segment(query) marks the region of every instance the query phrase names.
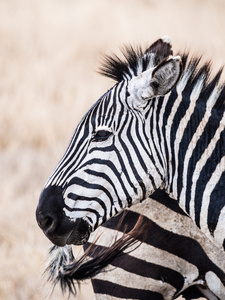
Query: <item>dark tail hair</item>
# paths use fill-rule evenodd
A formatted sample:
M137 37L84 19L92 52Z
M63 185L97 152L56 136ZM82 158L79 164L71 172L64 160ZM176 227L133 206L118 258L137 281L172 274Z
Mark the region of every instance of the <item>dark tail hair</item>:
M48 280L54 284L54 288L56 284L60 283L62 291L64 294L68 289L69 293L76 294L75 281L79 285L81 281L92 278L99 273L109 264L126 250L128 250L128 253L136 249L143 241L148 231L143 221L144 217L141 214L134 226L128 233L126 224L122 237L116 241L110 246L108 248L104 248L99 251L98 245L96 245L98 238L99 240L100 234L97 238L87 249L81 257L77 260L74 258L71 246L60 247L54 246L49 251L50 261L45 272L49 272L49 276ZM117 229L121 226L126 214L125 212L123 217L122 217ZM129 250L128 248L136 244L136 246Z

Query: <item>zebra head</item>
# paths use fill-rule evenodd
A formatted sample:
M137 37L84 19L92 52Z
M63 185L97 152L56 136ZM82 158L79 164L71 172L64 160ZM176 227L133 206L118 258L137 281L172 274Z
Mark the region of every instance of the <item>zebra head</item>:
M68 244L84 244L88 239L91 232L108 219L136 201L141 201L158 188L163 187L164 179L163 169L157 168L154 159L154 151L158 151L150 135L151 127L150 117L154 114L155 101L170 92L180 78L182 67L180 56L173 57L170 43L166 37L155 42L144 53L139 49L127 48L123 60L115 56L106 58L105 65L101 68L101 73L116 80L116 84L98 100L83 118L76 129L69 146L62 159L47 182L41 194L36 213L38 223L48 238L55 244L61 246Z

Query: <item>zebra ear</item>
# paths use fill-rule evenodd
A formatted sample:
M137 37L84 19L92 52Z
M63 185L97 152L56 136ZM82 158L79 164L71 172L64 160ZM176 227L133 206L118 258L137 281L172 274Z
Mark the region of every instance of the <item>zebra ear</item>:
M147 56L152 55L153 62L153 66L156 66L164 60L173 54L172 46L170 38L167 36L163 36L151 45L145 52L145 53Z
M155 68L149 69L140 74L139 76L132 78L128 86L128 91L130 95L132 106L136 109L141 109L146 106L146 102L152 98L159 96L163 96L167 94L175 86L179 79L181 75L182 71L182 64L180 56L176 56L174 57L170 56L170 57L163 61L157 66Z
M150 82L150 87L152 88L154 96L162 96L166 94L170 91L171 91L178 81L181 75L182 69L182 64L180 56L175 56L177 57L171 57L161 63L153 70L152 74L152 78Z

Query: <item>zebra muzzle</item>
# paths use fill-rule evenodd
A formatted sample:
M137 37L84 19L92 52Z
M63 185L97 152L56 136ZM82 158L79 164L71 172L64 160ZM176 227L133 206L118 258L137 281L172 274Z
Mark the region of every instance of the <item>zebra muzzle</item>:
M38 206L36 212L36 216L37 222L39 226L42 230L48 239L54 244L61 247L67 244L81 245L85 243L88 239L91 231L91 228L87 221L83 220L82 218L78 218L72 221L65 213L63 209L64 205L62 194L62 188L54 186L50 186L42 191L40 197Z

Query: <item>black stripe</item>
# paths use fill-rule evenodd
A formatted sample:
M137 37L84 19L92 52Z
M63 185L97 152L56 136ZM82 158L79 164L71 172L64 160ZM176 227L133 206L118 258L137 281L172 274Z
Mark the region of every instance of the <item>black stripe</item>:
M122 208L122 203L119 196L117 192L117 190L113 182L107 174L102 172L97 172L93 170L85 170L86 173L92 175L97 176L95 177L103 178L107 181L108 181L111 186L112 186L115 193L117 197L118 201L120 207Z
M106 160L95 158L83 164L81 167L82 168L87 167L85 166L91 167L91 164L107 165L112 171L115 175L120 183L121 187L123 189L125 196L126 194L127 199L130 199L130 196L123 181L119 172L118 173L118 169L111 161L107 160ZM126 169L124 165L122 166L122 170L125 174L126 177ZM118 155L118 159L120 160L121 163L121 157ZM88 186L89 186L89 184L85 185ZM117 152L116 150L117 154L118 154L120 154ZM123 168L124 166L124 170ZM132 185L131 186L132 188ZM134 190L134 187L133 188ZM113 202L112 203L113 205Z
M213 235L214 232L216 228L217 224L221 211L225 206L224 191L225 173L224 171L214 190L211 195L210 200L208 211L209 211L208 216L207 222L210 233ZM220 199L220 201L217 200Z
M160 111L162 103L163 97L160 97L157 101L153 99L153 110L157 109L156 110L156 121L155 123L157 135L159 142L159 146L162 154L162 148L161 137L159 127L159 121ZM154 138L152 138L152 141L151 141L154 145L155 151L156 149L156 154L158 158L160 165L163 166L162 156L159 152L159 150L155 143ZM153 124L154 115L152 113L151 120L151 124L150 128L151 132L151 136L153 137L153 134L152 132L154 127ZM152 158L153 163L155 164L155 159Z
M149 227L149 233L146 238L143 239L143 235L138 239L154 247L159 249L164 250L176 256L181 258L194 265L199 269L202 276L207 272L211 270L220 278L224 285L225 284L225 280L223 271L210 260L204 251L199 243L195 240L191 238L184 236L176 234L161 227L149 219L144 216L144 221L145 225ZM104 227L110 228L118 230L122 232L129 232L134 226L138 220L139 214L132 211L129 211L125 216L121 226L118 229L118 225L121 217L121 214L112 218L104 224ZM174 204L176 203L174 200Z
M97 219L101 218L100 217L100 216L99 212L93 209L89 208L70 208L69 206L65 205L65 209L71 212L79 211L83 211L85 212L87 211L92 213L96 215Z
M104 187L101 185L95 183L91 183L87 182L84 180L78 177L75 177L71 179L70 184L71 185L75 184L78 185L86 187L90 189L95 189L100 190L106 194L109 199L111 203L111 206L113 206L114 200L111 195L109 191ZM79 198L79 195L78 196Z
M141 259L136 258L124 253L120 255L110 263L113 267L118 267L130 273L160 281L165 282L173 286L179 292L182 288L184 284L184 279L182 275L178 272L172 269L157 264L151 263ZM98 245L97 244L97 248L93 249L95 250L88 255L91 257L95 257L95 254L102 251L107 248L102 246ZM162 263L163 265L163 260Z
M187 214L182 210L178 204L177 200L171 199L168 195L164 190L158 189L151 195L151 198L160 203L164 205L164 206L181 215L187 216Z
M68 198L75 201L88 201L92 202L90 201L96 202L101 206L104 211L103 222L107 221L106 220L107 213L107 209L104 201L103 201L99 198L94 198L82 196L74 194L72 192L68 194ZM75 209L71 208L68 210L72 211ZM97 211L96 215L98 214L99 217L99 213ZM66 206L66 207L70 208L67 206ZM83 210L85 210L84 208Z
M129 288L121 285L110 282L97 279L93 279L92 281L94 292L94 293L105 294L124 299L133 299L150 300L148 299L157 300L164 300L164 298L161 294L147 290L137 289L133 288Z

